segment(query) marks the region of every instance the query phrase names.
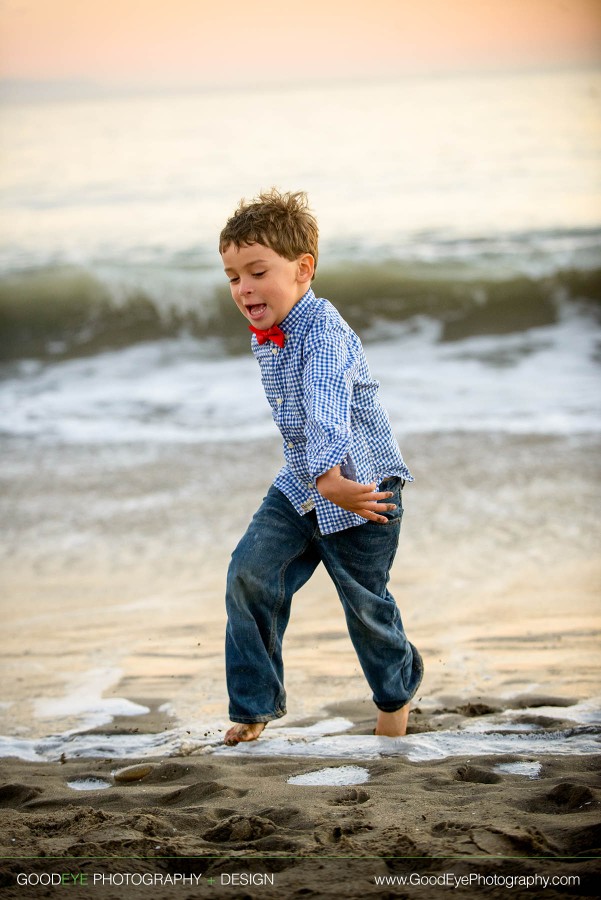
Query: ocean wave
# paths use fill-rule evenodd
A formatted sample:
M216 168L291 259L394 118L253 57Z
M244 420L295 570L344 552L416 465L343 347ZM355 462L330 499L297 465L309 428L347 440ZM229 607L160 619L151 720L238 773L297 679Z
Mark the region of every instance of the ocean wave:
M240 322L247 352L241 355L222 353L218 342L187 337L148 341L88 356L50 361L26 359L5 365L0 387L0 436L48 442L106 444L173 443L228 444L275 438L276 433L244 325ZM441 341L442 323L423 317L413 321L381 324L372 330L368 355L373 376L381 383L380 396L400 434L462 431L543 434L598 434L601 427L599 392L599 352L601 328L595 318L573 304L564 306L557 323L510 334L471 336L462 340Z
M14 273L0 280L0 360L60 359L84 356L155 340L186 336L215 339L229 356L248 350L248 334L225 285L179 270L122 275L74 266L54 266ZM386 325L426 317L441 323L440 340L453 341L476 335L509 334L556 323L561 306L570 303L598 304L601 296L601 268L565 268L539 276L511 273L486 275L474 267L443 262L436 263L388 261L376 265L365 262L346 263L321 270L313 286L317 294L330 298L354 329L369 341L372 335L381 338Z

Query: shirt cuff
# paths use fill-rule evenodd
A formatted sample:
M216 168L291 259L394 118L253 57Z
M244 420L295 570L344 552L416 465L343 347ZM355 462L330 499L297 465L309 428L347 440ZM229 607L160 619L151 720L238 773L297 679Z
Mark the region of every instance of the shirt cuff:
M313 457L308 456L308 466L311 477L315 480L326 472L338 465L343 466L347 460L349 450L350 440L344 439L335 442Z

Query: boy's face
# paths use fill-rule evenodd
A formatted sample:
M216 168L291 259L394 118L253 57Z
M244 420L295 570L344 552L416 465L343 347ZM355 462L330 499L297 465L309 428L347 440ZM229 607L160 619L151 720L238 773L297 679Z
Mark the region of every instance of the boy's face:
M258 243L253 243L239 248L231 244L222 254L225 272L229 280L232 296L240 311L254 327L264 330L281 322L307 290L310 285L314 269L314 260L310 254L304 254L292 261L281 256L270 248Z

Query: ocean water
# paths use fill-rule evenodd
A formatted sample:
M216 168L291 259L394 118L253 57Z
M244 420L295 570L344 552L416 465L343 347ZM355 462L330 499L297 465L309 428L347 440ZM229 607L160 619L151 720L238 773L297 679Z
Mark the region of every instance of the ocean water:
M601 70L500 75L407 78L391 81L189 94L5 104L0 119L0 434L45 442L242 441L272 433L273 427L261 390L245 324L229 297L217 250L217 234L240 198L269 186L307 190L322 231L315 291L333 301L362 338L397 431L491 430L561 434L592 433L600 430L601 148Z
M508 710L500 716L483 716L475 728L469 719L457 729L440 728L434 716L433 730L395 738L346 733L354 723L342 718L320 720L309 726L289 726L281 722L272 723L260 740L229 747L223 744L223 723L203 724L201 728L187 727L155 733L106 733L74 731L33 739L0 735L0 757L13 757L33 761L57 761L64 752L72 759L105 756L122 759L201 754L312 758L362 760L399 756L417 762L460 756L544 756L550 754L598 755L601 744L601 706L598 697L569 706L545 707L545 715L557 723L557 728L547 729L512 721L522 718L519 710ZM533 774L521 765L513 774ZM327 779L333 770L328 770L322 783L343 783Z

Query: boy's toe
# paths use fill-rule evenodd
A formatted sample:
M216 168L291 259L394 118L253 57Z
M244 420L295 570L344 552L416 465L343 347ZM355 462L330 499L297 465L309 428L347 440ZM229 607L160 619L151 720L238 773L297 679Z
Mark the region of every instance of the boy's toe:
M224 745L233 746L241 742L256 740L262 732L265 727L265 723L260 723L244 724L240 723L235 725L227 731L224 737Z

